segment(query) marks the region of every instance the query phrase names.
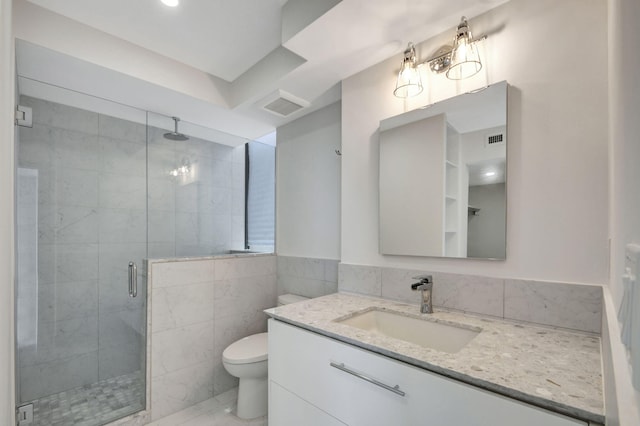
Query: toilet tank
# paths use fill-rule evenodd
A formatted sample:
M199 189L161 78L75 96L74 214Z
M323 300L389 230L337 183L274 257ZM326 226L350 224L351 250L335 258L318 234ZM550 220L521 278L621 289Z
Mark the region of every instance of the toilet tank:
M308 300L309 298L293 294L286 294L278 296L278 306L286 305L289 304L305 300Z

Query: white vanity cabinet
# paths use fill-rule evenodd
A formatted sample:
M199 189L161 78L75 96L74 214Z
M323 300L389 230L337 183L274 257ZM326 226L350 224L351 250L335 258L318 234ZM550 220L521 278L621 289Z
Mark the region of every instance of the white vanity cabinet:
M416 426L420 425L447 426L455 425L476 426L565 426L588 425L583 422L525 404L409 365L270 318L269 323L269 426L313 425L386 426ZM370 382L375 380L388 388Z

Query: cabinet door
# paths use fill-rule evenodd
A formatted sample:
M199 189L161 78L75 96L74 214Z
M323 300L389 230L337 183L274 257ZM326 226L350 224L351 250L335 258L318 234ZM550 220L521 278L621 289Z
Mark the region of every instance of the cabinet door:
M302 399L350 426L415 426L419 425L440 426L464 425L469 426L587 426L585 423L465 384L353 346L270 319L269 328L269 373L270 379ZM354 375L331 366L332 362L393 387L398 385L404 396L395 393ZM272 405L279 398L272 395ZM281 426L278 422L269 424Z
M270 320L269 329L269 375L270 379L305 400L349 425L383 426L409 424L411 412L407 408L410 400L416 393L403 397L331 366L331 362L339 364L392 386L396 386L398 377L390 360L382 357L370 356L367 352L277 321Z
M312 405L288 391L276 383L272 381L269 384L270 405L269 403L269 416L268 421L270 425L281 426L347 426L345 423L341 422L318 408Z

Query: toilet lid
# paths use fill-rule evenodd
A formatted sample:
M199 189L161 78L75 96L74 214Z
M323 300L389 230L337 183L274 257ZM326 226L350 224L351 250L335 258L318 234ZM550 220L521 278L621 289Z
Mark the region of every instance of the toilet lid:
M230 364L244 364L258 362L267 360L267 332L248 336L237 341L226 348L223 353L223 360Z

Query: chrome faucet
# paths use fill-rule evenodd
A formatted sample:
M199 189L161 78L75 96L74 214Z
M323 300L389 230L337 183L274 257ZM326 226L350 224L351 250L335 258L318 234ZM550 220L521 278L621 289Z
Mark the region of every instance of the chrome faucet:
M432 299L433 281L432 275L421 275L412 278L420 280L420 281L411 285L411 290L421 290L421 305L420 312L429 314L433 313Z

